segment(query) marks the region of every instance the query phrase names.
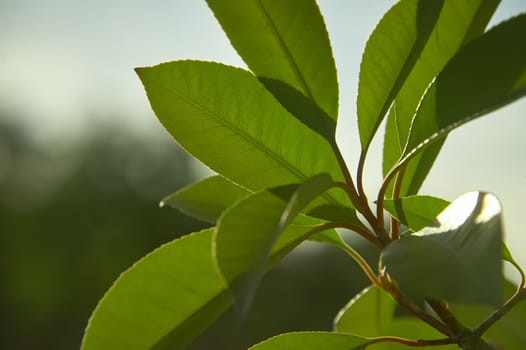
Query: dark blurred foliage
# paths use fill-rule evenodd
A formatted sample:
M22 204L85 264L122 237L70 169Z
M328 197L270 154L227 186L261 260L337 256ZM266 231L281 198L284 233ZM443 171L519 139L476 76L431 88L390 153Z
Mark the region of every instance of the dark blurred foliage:
M189 158L164 134L148 139L132 135L119 128L101 127L75 143L56 144L49 148L38 147L18 128L0 123L0 349L79 349L83 331L94 307L121 272L154 248L183 234L197 230L206 226L170 208L158 208L158 202L163 196L193 181ZM266 278L246 323L242 327L231 311L192 345L192 349L244 349L247 345L281 332L297 330L329 330L336 313L349 299L366 285L365 279L350 258L332 247L293 253L282 262Z

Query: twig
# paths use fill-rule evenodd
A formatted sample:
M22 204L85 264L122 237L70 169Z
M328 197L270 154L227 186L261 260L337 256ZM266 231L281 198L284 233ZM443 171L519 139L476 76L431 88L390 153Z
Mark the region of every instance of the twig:
M483 335L491 326L501 318L514 306L523 299L526 298L526 288L522 288L517 290L515 294L501 307L492 314L478 326L473 330L473 334L479 337Z
M405 174L406 166L405 166L401 168L396 177L392 195L393 199L396 199L400 197L402 182ZM397 219L392 216L391 217L391 238L392 240L396 240L400 238L399 233L399 223Z
M362 198L358 193L356 189L351 175L341 152L336 142L332 142L332 147L339 163L340 167L342 171L347 185L346 190L351 201L355 206L357 210L361 213L372 227L376 227L376 221L377 221L366 200L366 198Z
M342 241L343 244L341 246L347 254L351 256L357 263L362 269L371 282L376 286L380 288L383 288L381 283L376 275L372 269L362 256L355 250L345 242Z
M466 331L466 327L463 326L450 311L444 303L440 301L432 299L425 299L428 304L436 313L440 318L447 326L455 336L455 340L459 336Z
M428 340L424 339L415 339L417 340L388 336L383 337L378 337L373 339L369 344L384 342L392 342L401 344L412 347L440 346L441 345L455 344L455 341L449 338L439 339L432 339Z
M395 300L398 304L404 307L409 311L422 320L441 333L451 338L453 335L447 325L440 321L435 318L429 314L423 311L417 306L405 298L399 291L395 284L390 280L389 276L382 275L379 279L382 285L381 288L389 293Z

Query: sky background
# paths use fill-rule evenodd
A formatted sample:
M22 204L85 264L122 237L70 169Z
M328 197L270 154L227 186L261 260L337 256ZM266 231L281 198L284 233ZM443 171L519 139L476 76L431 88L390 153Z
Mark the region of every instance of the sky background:
M27 128L42 147L60 147L60 141L78 138L105 123L110 123L153 138L165 134L150 109L143 89L132 67L152 65L167 61L190 58L217 61L236 66L245 66L232 48L204 1L186 0L95 0L89 1L67 0L0 0L0 110L2 114ZM521 265L526 266L526 242L523 216L526 208L523 200L526 196L526 115L526 98L499 111L475 121L451 134L422 192L451 200L468 191L483 190L495 193L503 203L508 245ZM360 60L367 37L383 14L395 2L378 0L363 2L344 0L320 0L319 4L327 25L338 70L340 90L340 113L338 129L338 141L351 168L355 169L359 152L359 141L356 123L356 92ZM381 182L380 176L382 130L380 131L367 164L365 186L371 198ZM491 25L526 10L526 0L503 0Z

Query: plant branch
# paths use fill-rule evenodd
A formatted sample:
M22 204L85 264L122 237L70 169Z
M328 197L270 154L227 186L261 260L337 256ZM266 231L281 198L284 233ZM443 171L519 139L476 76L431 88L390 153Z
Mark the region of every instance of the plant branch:
M400 170L403 165L402 163L397 163L388 173L384 178L378 194L376 203L377 207L377 224L376 229L384 229L384 218L383 220L384 205L383 205L386 192L389 185L393 178Z
M401 189L402 183L405 173L406 166L405 168L405 166L401 168L401 169L397 174L393 190L393 194L392 195L393 199L399 198L400 196ZM399 223L397 219L392 216L391 217L391 238L392 240L396 240L400 238L399 233Z
M349 245L346 242L342 241L343 244L340 245L349 256L351 256L362 269L365 274L374 285L380 288L382 288L381 282L379 280L377 276L374 272L370 266L360 254Z
M503 306L498 309L485 320L478 326L473 330L473 334L479 337L483 335L492 325L500 319L514 306L521 301L526 298L526 288L522 287L522 288L518 289L515 293Z
M509 262L516 268L519 273L521 277L521 281L517 288L517 293L520 289L524 289L526 284L526 276L524 271L521 267L517 262L513 260L511 260L507 261Z
M388 336L383 337L378 337L373 339L370 344L378 343L383 342L393 342L412 347L440 346L441 345L455 344L455 341L449 338L439 339L432 339L428 340L424 339L415 339L417 340Z
M434 310L439 317L447 326L456 337L456 338L466 331L466 327L461 324L460 323L443 302L437 300L431 299L426 299L426 301L430 307Z
M336 142L332 142L332 147L339 163L340 167L342 171L347 185L345 189L351 201L355 206L357 210L361 213L372 227L375 227L377 219L375 217L368 204L366 198L362 198L358 193L356 189L351 175L341 152Z
M365 164L365 161L367 153L367 149L362 149L359 159L357 170L357 187L359 195L363 198L366 199L367 197L364 190L363 185L363 176Z
M364 228L350 223L342 222L334 222L330 223L333 224L335 228L344 228L352 231L358 234L365 239L374 244L379 248L382 249L384 246L384 244L380 239Z
M389 293L397 303L405 308L417 317L419 318L441 333L451 338L453 335L447 325L422 310L417 306L408 300L401 294L396 285L391 279L388 275L382 275L378 278L381 284L381 288Z

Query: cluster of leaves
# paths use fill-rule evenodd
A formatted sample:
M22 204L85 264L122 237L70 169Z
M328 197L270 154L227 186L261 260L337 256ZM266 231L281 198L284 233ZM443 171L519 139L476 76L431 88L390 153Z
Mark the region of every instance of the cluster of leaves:
M496 322L504 315L524 319L526 312L513 313L509 310L525 296L524 280L504 305L503 290L511 288L502 276L503 260L517 266L503 243L500 202L490 193L470 192L451 203L432 197L417 194L449 132L470 121L517 99L526 94L526 15L520 15L485 31L488 22L498 5L499 0L443 1L401 0L384 15L367 42L360 69L357 109L361 148L355 183L335 140L338 111L338 89L335 65L323 19L314 1L256 1L210 0L206 1L250 71L211 62L177 61L137 70L156 116L178 143L218 174L173 193L162 202L215 226L164 245L138 262L118 279L99 304L88 325L82 349L183 349L233 303L241 318L245 316L265 272L306 239L339 246L358 263L373 285L350 301L337 316L333 332L283 334L253 346L251 350L282 349L363 349L369 346L383 347L446 345L471 349L490 349L493 343L515 349L525 345L523 333L510 337L510 330ZM384 180L378 191L373 211L361 184L369 146L383 119L387 118L384 146ZM372 268L335 230L348 229L375 244L381 252L377 270ZM385 224L384 209L390 213L390 225ZM406 310L401 317L396 307Z

